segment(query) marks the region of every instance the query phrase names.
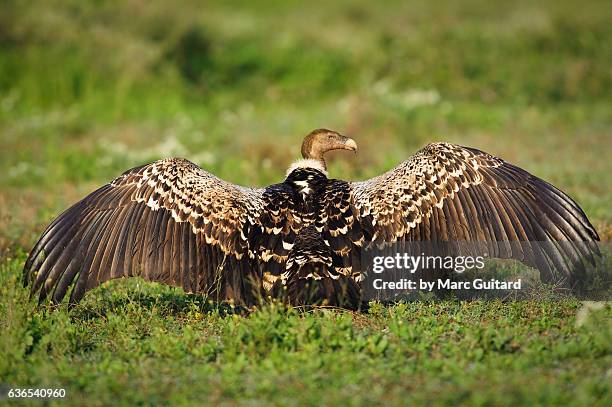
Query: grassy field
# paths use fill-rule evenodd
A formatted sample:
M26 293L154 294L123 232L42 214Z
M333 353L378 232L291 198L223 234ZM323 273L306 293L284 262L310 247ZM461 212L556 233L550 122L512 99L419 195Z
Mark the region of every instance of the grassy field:
M594 307L575 300L532 302L417 302L384 307L375 303L366 314L331 310L294 310L272 305L252 313L208 303L205 298L185 295L181 290L137 281L119 281L92 291L74 311L36 309L19 283L26 254L46 225L61 210L126 169L165 156L184 156L226 180L245 185L264 185L281 180L291 160L298 157L301 138L313 128L328 127L352 136L360 146L359 156L336 154L330 165L331 177L362 180L392 167L429 141L443 140L475 147L502 157L555 184L578 200L606 243L612 239L612 9L607 1L431 2L386 2L383 8L366 1L310 2L182 2L179 6L161 1L7 1L0 8L0 332L0 405L10 387L65 387L68 404L94 406L123 401L124 405L208 403L226 405L401 405L405 403L496 405L609 405L612 400L612 306Z

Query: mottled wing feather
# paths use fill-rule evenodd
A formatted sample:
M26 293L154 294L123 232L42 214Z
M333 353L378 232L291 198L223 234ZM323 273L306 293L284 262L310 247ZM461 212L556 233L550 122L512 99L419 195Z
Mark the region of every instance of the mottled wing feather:
M344 181L336 180L330 180L325 187L319 207L319 213L317 218L316 227L326 245L330 248L335 270L341 274L359 279L361 270L361 250L364 242L372 240L367 227L362 227L363 219L359 220L359 212L352 201L350 184Z
M598 248L592 242L600 239L579 206L567 195L548 183L509 163L478 150L445 143L434 143L428 145L402 164L384 174L366 181L352 183L354 203L359 212L362 228L371 230L373 241L382 242L410 241L475 242L484 243L491 257L517 259L540 270L543 279L548 280L558 272L566 276L581 268L585 259L592 262ZM533 242L549 242L540 244Z
M302 225L300 209L296 205L294 193L286 184L276 184L266 188L262 196L265 209L259 215L257 222L261 227L253 229L247 238L256 254L257 266L263 278L263 288L269 292L285 270L285 265L289 252L293 247L293 243Z
M51 295L53 302L60 302L73 285L69 301L74 304L90 289L108 280L121 277L140 276L148 280L179 286L190 292L203 292L222 299L233 298L238 301L245 300L250 294L249 277L254 277L250 262L254 255L250 249L247 234L253 228L262 204L261 198L263 191L239 187L213 176L187 160L171 158L129 170L115 180L95 191L60 215L45 231L31 253L25 265L26 282L32 282L32 294L38 292L40 301Z

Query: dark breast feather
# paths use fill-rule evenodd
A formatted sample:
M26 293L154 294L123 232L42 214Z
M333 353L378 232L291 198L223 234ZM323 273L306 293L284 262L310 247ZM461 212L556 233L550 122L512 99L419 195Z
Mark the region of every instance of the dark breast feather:
M587 263L594 263L599 251L595 242L599 240L597 233L580 207L568 196L557 188L522 169L481 151L446 143L434 143L428 145L402 164L384 174L366 181L351 183L352 198L359 215L358 225L376 242L417 241L429 241L482 243L491 257L516 259L530 266L538 268L544 281L566 277L572 282L579 277ZM452 254L459 255L458 249Z
M129 170L112 182L95 191L57 217L44 232L27 259L24 270L26 283L31 283L31 294L38 293L40 303L50 295L53 302L60 302L73 285L69 301L73 305L89 290L108 280L121 277L140 276L147 280L179 286L190 292L202 292L218 299L232 299L238 302L249 302L254 291L249 282L258 278L256 270L251 264L254 254L250 249L247 235L257 221L262 204L262 191L239 187L218 179L187 160L172 157Z
M313 304L342 307L352 309L358 309L361 302L361 296L358 282L350 275L343 273L343 269L336 263L333 252L314 225L310 225L302 229L297 236L294 247L289 254L286 265L286 270L282 276L283 289L277 295L286 297L290 304L295 305ZM278 283L276 288L280 288Z
M259 221L261 228L255 229L249 237L253 249L257 254L258 267L263 278L263 288L268 293L276 283L280 281L281 275L285 272L287 259L294 246L299 232L315 222L317 218L317 210L321 193L327 182L327 178L319 169L299 167L290 172L284 182L266 187L262 195L263 208Z

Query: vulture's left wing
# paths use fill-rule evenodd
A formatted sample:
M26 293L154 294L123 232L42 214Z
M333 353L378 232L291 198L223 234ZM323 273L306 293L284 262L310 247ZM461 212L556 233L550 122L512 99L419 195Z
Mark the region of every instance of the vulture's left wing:
M55 303L61 301L71 286L70 302L75 303L90 289L108 280L119 277L140 276L147 280L180 286L189 292L203 292L221 299L231 298L242 302L252 295L249 279L255 271L250 265L249 230L257 222L262 204L262 191L240 187L221 180L185 159L169 158L130 170L108 184L93 192L60 215L45 231L31 252L25 266L25 280L32 285L31 294L39 293L39 302L50 296Z
M558 273L571 277L574 270L581 269L585 261L593 262L598 249L593 242L600 239L583 211L570 197L550 184L507 162L478 150L445 143L434 143L428 145L402 164L384 174L366 181L352 183L354 204L359 214L361 227L371 231L371 240L379 242L414 241L484 243L491 257L516 259L539 269L544 280L549 280ZM549 250L543 250L539 242L550 242Z

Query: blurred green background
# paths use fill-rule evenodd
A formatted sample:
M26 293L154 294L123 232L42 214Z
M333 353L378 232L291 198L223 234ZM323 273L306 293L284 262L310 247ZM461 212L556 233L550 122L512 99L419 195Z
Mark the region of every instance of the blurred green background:
M555 184L578 200L606 242L612 239L612 8L609 1L384 1L214 1L3 1L0 7L0 332L0 404L9 386L67 388L67 403L77 405L217 404L226 405L402 405L406 403L454 405L610 405L611 305L583 304L575 300L524 302L418 302L385 307L375 303L367 314L327 310L300 312L272 306L244 316L178 290L130 279L93 290L75 311L37 309L19 283L25 254L51 219L71 204L130 167L167 156L184 156L224 179L244 185L262 185L282 181L286 167L298 156L302 137L314 128L327 127L354 137L361 148L358 155L339 153L331 157L330 176L358 180L376 175L400 163L428 142L442 140L478 148L502 157Z
M350 179L371 177L401 162L429 141L443 140L476 147L514 162L565 190L582 205L605 239L610 237L612 102L612 9L608 1L569 2L391 1L379 6L367 1L307 2L285 1L172 2L162 1L9 1L0 5L0 183L0 248L28 247L49 220L63 208L130 167L167 156L184 156L224 179L245 185L263 185L281 180L288 164L298 156L301 138L313 128L328 127L355 137L360 147L359 156L336 154L331 165L331 177Z

